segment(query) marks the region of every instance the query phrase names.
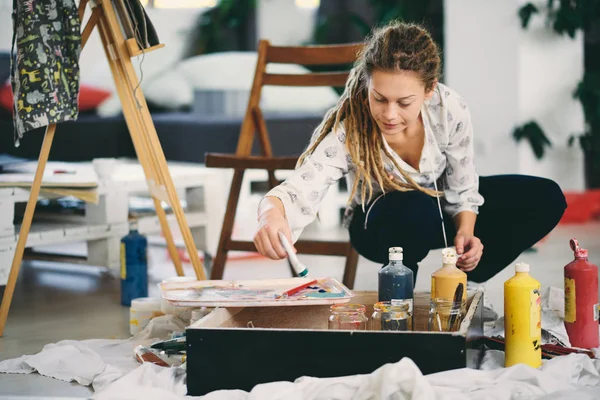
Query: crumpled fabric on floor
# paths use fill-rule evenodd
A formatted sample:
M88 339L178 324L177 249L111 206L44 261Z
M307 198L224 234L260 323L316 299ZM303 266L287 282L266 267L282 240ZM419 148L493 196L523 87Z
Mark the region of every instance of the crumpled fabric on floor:
M249 392L238 390L215 391L199 398L206 400L269 400L372 399L453 400L474 399L514 400L537 399L566 400L600 399L600 360L593 360L582 354L572 354L545 360L538 370L521 364L504 369L504 351L488 350L485 354L482 367L478 370L464 368L424 376L412 360L405 358L393 364L386 364L369 374L330 378L300 377L295 382L274 382L257 385ZM184 324L171 315L154 318L147 328L129 340L108 340L64 341L47 346L38 354L0 362L0 372L27 373L37 372L60 379L92 385L95 391L93 398L98 400L111 399L177 400L187 398L186 379L202 379L202 376L186 377L185 366L165 368L148 363L141 365L134 359L132 350L136 344L148 344L155 340L166 338L172 330L183 330ZM552 302L555 297L550 290L544 308L551 310L557 307Z
M600 398L600 360L592 360L583 355L573 354L546 361L538 370L524 365L486 370L459 369L423 376L417 366L410 359L405 358L394 364L386 364L370 374L332 378L301 377L294 382L275 382L258 385L249 392L234 390L216 391L197 398L204 400L281 400L354 399L358 400L377 399L447 400L480 399L510 400L541 399L563 400ZM168 369L146 364L94 395L94 399L170 399L185 399L185 381L180 367Z
M47 345L36 355L25 355L15 359L11 359L0 362L0 372L24 374L36 372L41 375L67 382L76 382L85 386L91 385L95 391L100 391L129 372L138 368L141 364L134 358L133 349L138 345L148 345L155 341L168 338L170 332L183 330L186 325L174 316L169 315L154 318L144 330L127 340L102 339L93 339L80 341L66 340Z

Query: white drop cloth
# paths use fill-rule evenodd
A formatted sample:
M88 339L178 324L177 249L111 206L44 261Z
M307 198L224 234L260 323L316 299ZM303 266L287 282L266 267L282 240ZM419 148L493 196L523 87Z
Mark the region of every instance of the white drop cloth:
M472 399L523 400L527 399L576 400L600 399L600 360L592 360L582 354L573 354L548 360L538 369L520 365L503 369L504 352L492 350L486 352L481 370L461 369L423 376L412 360L405 358L396 363L384 365L371 374L333 378L302 377L293 382L277 382L258 385L249 392L238 390L214 392L202 397L203 400L263 400L372 399L455 400ZM171 331L184 329L183 323L172 316L154 318L147 328L129 340L103 340L65 341L45 346L40 353L0 362L0 372L13 373L31 373L36 371L40 374L69 382L75 381L83 385L92 385L95 391L94 398L99 400L140 399L174 400L186 398L185 367L164 368L149 363L139 364L133 357L133 349L137 344L147 345L153 341L167 338ZM562 293L560 289L550 288L543 298L543 326L558 336L565 334L560 312Z

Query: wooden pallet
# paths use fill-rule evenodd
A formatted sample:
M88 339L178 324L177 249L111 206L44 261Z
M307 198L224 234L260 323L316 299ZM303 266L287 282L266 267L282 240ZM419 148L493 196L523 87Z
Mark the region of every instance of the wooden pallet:
M123 161L109 180L101 180L97 189L99 200L97 204L85 203L85 215L48 215L40 213L36 216L27 239L26 248L65 243L86 241L88 254L86 261L87 264L118 268L120 264L120 240L128 231L130 214L129 203L131 196L148 194L148 187L141 165L131 161ZM197 164L170 163L169 167L175 187L186 204L186 218L196 245L199 250L211 254L216 250L221 221L223 216L227 175L226 171L209 169ZM16 246L20 225L14 226L15 204L27 202L29 195L29 190L17 188L0 188L0 285L5 285ZM158 218L155 214L136 217L140 232L145 235L159 233L162 229ZM167 220L171 226L176 227L176 217L168 213ZM42 191L42 198L48 198Z

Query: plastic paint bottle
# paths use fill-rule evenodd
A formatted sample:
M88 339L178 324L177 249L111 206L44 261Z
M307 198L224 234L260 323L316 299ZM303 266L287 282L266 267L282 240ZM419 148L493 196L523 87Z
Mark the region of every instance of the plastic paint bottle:
M121 304L125 306L131 306L131 299L148 297L148 276L147 253L147 241L146 237L140 234L137 227L137 221L130 224L130 233L121 239Z
M529 264L519 263L515 267L515 275L504 283L504 314L505 344L505 367L521 363L537 368L541 365L541 299L540 295L541 289L540 283L529 275Z
M431 278L431 298L436 299L453 300L458 287L462 284L462 297L463 301L466 301L466 296L467 274L456 267L457 259L457 254L454 248L446 248L442 250L442 267L433 273Z
M378 288L378 297L380 302L387 301L393 302L398 301L406 301L409 305L409 311L412 312L413 308L414 286L413 275L413 271L403 264L403 249L400 247L391 247L389 250L389 264L382 268L378 274L379 281Z
M565 308L565 326L572 346L583 348L597 348L599 343L598 300L598 267L588 261L588 251L579 247L579 244L576 239L571 239L570 245L574 253L575 259L564 267Z

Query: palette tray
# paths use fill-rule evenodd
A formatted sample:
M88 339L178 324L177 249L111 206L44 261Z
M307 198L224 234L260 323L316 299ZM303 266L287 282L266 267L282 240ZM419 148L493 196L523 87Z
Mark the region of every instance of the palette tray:
M334 278L328 277L321 278L294 278L257 280L212 280L181 282L164 282L158 285L162 291L162 297L172 305L190 307L266 307L279 306L324 305L346 303L353 297L353 293L345 286ZM316 279L317 282L287 297L279 297L284 292L309 283Z

